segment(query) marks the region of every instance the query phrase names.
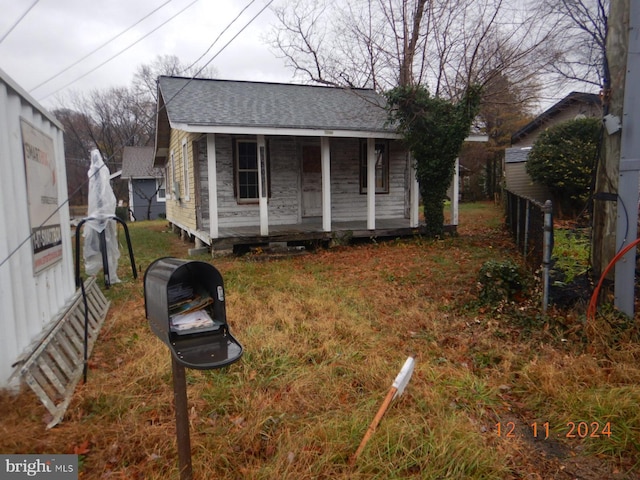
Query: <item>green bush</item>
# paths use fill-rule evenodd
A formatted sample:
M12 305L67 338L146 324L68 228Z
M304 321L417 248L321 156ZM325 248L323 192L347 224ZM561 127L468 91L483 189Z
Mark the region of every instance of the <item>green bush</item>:
M561 123L551 127L541 133L530 151L526 165L526 169L533 181L546 186L552 195L554 203L560 216L573 217L582 210L588 198L594 164L598 151L599 140L601 132L601 121L596 118L582 118Z
M484 263L480 269L478 274L479 298L482 303L489 304L498 303L502 301L509 301L518 293L522 291L524 283L522 274L518 265L511 261L497 261L491 260Z
M128 215L128 207L122 206L117 206L116 209L115 215L124 222L126 222L129 220Z

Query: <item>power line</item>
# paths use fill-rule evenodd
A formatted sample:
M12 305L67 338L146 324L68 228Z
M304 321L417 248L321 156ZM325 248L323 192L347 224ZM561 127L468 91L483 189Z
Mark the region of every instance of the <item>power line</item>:
M4 41L7 36L13 31L22 20L33 8L39 1L40 0L35 0L31 6L23 13L9 29L0 39L0 44Z
M140 38L128 46L90 70L59 88L38 99L41 101L57 93L83 78L89 75L97 70L131 48L144 39L168 23L189 8L199 1L195 0L189 4L174 15Z
M226 48L232 41L236 38L265 10L272 4L274 0L270 0L257 14L252 17L246 25L240 30L208 61L195 73L183 87L179 89L176 93L171 99L172 100L192 81Z
M30 93L53 80L69 70L98 51L124 34L136 26L169 3L174 0L167 0L167 1L143 17L135 23L102 44L78 60L47 79L43 81L29 90Z
M165 109L209 64L229 46L231 42L237 38L258 16L272 4L274 0L271 0L253 17L226 43L218 51L212 58L208 61L192 76L188 80L173 96L166 100L162 108ZM44 226L53 216L57 214L62 207L68 203L70 198L77 194L91 180L88 178L69 195L66 200L59 205L40 225L40 227ZM9 253L0 263L0 267L7 263L11 257L17 253L21 247L31 240L32 234L29 234L26 238ZM103 167L115 155L115 151L111 157L107 158L103 163ZM155 113L145 119L147 122L154 118ZM121 151L125 146L121 146L117 151ZM101 169L96 169L95 175ZM235 22L235 18L231 23ZM193 4L190 4L187 8Z
M199 62L213 47L221 37L236 21L254 2L256 0L251 0L240 12L221 32L203 54L199 57L190 65L182 70L183 74L187 72Z

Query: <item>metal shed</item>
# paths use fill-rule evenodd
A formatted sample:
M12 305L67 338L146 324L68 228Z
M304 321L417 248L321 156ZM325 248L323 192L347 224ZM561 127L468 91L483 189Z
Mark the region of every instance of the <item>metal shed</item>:
M62 125L4 72L0 70L0 208L0 341L0 388L16 389L22 379L31 387L58 421L82 372L84 351L82 340L85 316L80 294L75 288ZM92 303L88 313L90 339L94 339L108 308L108 303L93 281L87 287Z

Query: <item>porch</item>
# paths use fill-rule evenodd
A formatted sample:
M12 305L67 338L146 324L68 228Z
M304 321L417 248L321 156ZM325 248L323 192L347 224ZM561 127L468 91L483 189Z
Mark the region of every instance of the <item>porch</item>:
M265 236L260 235L260 226L225 228L219 228L220 238L210 238L210 245L212 250L230 249L239 246L246 246L273 243L281 243L294 244L306 242L329 242L333 240L348 243L353 239L361 238L376 239L409 237L422 235L426 232L424 224L411 228L409 219L376 219L376 228L372 230L367 229L367 220L357 221L332 222L330 231L322 231L322 217L314 217L299 224L281 225L269 225L269 234ZM445 233L456 233L456 225L445 225Z

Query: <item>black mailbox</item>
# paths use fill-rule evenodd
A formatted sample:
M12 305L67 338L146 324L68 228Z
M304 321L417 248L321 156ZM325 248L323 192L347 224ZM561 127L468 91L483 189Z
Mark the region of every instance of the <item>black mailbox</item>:
M234 362L241 357L243 349L239 342L231 335L226 321L224 289L222 276L216 268L206 262L190 261L169 257L156 260L147 268L144 278L145 313L152 331L169 347L175 360L184 367L199 369L208 369L219 368Z

